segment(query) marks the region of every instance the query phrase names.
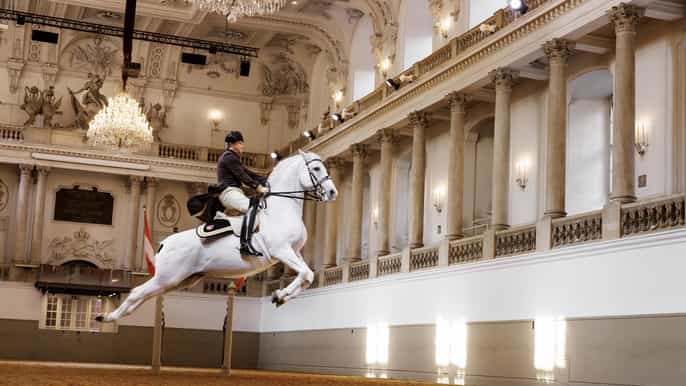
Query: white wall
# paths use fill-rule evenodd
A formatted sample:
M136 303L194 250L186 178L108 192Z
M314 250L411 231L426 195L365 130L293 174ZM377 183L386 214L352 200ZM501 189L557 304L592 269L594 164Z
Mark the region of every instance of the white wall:
M353 98L349 101L357 100L366 95L374 89L375 83L375 68L376 60L372 51L371 42L371 38L374 34L372 23L370 16L366 15L360 19L355 28L351 45L350 68L350 75L351 79L349 81L350 89L347 94Z
M410 67L416 62L423 59L431 54L433 50L433 21L427 1L402 1L399 16L400 21L398 39L398 54L402 71Z
M471 0L469 6L469 27L471 28L479 24L484 21L490 17L499 9L504 8L507 4L506 0Z

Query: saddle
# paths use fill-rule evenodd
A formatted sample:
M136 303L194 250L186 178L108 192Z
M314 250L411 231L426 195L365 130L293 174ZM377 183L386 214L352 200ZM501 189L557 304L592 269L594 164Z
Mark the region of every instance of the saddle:
M196 234L203 239L209 239L222 237L228 235L232 235L240 238L241 244L241 253L247 255L262 256L252 245L251 240L253 234L259 231L259 224L256 223L256 218L259 211L259 199L253 198L250 202L250 206L248 212L244 215L239 214L233 216L224 214L226 209L218 198L218 194L221 193L221 189L215 185L210 185L207 194L203 194L192 197L187 201L187 208L190 214L204 223L196 228Z

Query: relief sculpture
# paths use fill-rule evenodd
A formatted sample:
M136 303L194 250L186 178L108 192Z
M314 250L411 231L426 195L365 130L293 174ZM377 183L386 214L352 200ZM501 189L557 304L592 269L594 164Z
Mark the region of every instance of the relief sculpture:
M309 85L307 81L306 73L300 64L291 59L284 53L275 54L270 65L263 65L264 79L261 85L262 94L269 97L285 95L297 95L309 92Z
M80 260L96 260L107 266L113 266L112 249L113 240L100 241L96 240L90 241L91 235L83 229L74 232L73 237L66 236L54 238L49 245L49 253L50 259L53 264L58 265L67 260L79 259Z
M59 126L52 121L55 115L61 115L62 111L58 111L61 106L62 97L56 99L54 92L54 87L51 86L41 92L36 85L32 87L25 87L24 103L19 107L30 117L24 122L24 126L30 126L35 124L37 116L43 115L43 127L53 128Z
M107 105L107 99L100 91L104 83L104 79L97 74L89 73L88 80L83 87L76 91L68 90L71 96L71 101L75 116L75 120L74 125L84 130L88 129L88 124L98 111ZM80 103L77 97L80 93L84 93Z

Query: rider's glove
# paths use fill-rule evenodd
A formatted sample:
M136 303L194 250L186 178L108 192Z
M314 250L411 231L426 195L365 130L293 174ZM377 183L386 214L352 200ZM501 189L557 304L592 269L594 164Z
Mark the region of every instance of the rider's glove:
M256 190L259 194L263 195L269 192L269 189L266 187L262 185L258 185L256 189Z

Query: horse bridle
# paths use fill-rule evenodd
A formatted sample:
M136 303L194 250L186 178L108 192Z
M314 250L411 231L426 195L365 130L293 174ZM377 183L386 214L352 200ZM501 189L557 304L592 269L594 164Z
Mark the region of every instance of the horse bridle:
M318 162L324 165L324 163L320 158L315 158L308 160L305 156L305 152L302 155L310 179L312 183L312 188L300 191L280 192L268 192L264 197L272 196L297 199L312 201L324 201L324 197L326 193L323 183L332 178L328 174L320 179L317 178L310 166L313 163ZM299 196L299 194L303 194L303 196Z

